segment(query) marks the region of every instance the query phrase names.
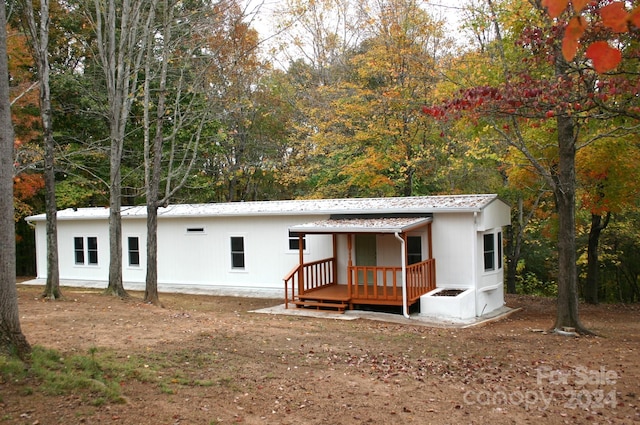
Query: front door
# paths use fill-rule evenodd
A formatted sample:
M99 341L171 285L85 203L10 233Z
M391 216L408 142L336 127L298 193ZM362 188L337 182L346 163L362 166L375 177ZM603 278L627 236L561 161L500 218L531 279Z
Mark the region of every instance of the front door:
M355 234L355 256L356 266L377 266L377 259L376 238L376 234ZM357 280L357 284L367 284L372 285L374 281L373 276L373 271L367 271L366 281L363 273L358 273Z

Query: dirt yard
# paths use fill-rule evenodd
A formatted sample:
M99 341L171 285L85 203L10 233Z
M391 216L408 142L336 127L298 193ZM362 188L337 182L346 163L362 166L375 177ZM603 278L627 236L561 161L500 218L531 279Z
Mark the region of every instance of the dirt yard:
M22 329L31 344L58 350L61 356L95 353L139 366L139 371L111 378L119 383L124 402L96 403L91 392L82 389L62 396L45 395L34 382L7 382L0 379L0 424L249 424L557 424L640 424L640 306L611 305L581 306L582 321L600 337L563 337L542 332L553 324L554 300L525 297L507 297L507 305L523 309L500 321L468 329L404 325L368 320L335 320L335 314L326 319L259 314L249 311L278 304L276 300L161 294L164 309L142 303L140 293L132 293L133 299L125 302L87 289L63 288L65 301L49 303L38 298L42 287L18 285Z

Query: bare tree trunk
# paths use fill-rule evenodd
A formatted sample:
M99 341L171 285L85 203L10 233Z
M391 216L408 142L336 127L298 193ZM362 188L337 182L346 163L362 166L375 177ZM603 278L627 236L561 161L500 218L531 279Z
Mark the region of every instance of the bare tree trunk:
M57 205L55 191L55 141L53 137L53 128L49 78L50 73L48 55L49 24L50 20L49 13L49 0L40 0L39 25L37 25L32 2L28 0L23 2L31 41L34 53L34 58L37 66L40 90L40 113L42 122L45 151L44 158L45 196L47 257L47 279L42 297L54 300L63 297L60 288L57 231Z
M13 186L14 164L13 165L14 137L10 107L9 93L6 21L5 2L0 3L0 351L7 353L15 353L21 358L25 359L32 350L20 327L16 282L16 259Z
M113 0L94 0L95 26L99 58L104 71L109 105L110 142L110 182L109 247L110 251L109 280L106 292L121 297L128 297L123 285L122 270L122 225L121 221L122 185L121 164L127 123L132 102L136 95L138 73L145 50L146 35L149 28L149 21L142 18L147 2L143 0L124 0L120 2Z
M188 68L191 57L188 49L184 50L186 44L175 50L175 43L185 40L173 40L172 27L180 19L175 19L176 4L170 1L162 0L159 8L157 0L149 3L149 21L153 22L158 12L162 43L160 69L157 75L157 99L151 100L150 80L156 74L152 69L158 62L154 52L156 34L150 34L145 64L144 103L144 147L145 183L147 206L147 268L144 301L160 306L158 291L157 250L158 209L169 202L170 197L185 184L196 159L202 128L208 120L208 112L192 112L189 99L182 99L183 81L182 77L175 82L176 86L168 87L168 68L171 63L182 63ZM197 129L191 133L191 141L186 144L183 158L177 160L175 136L185 125L185 120L198 123ZM173 99L173 113L171 120L167 119L167 96L169 92L176 95ZM168 163L163 170L163 154L168 140L172 141L168 157ZM155 134L151 137L151 123L150 112L152 104L156 107L154 120ZM164 170L166 170L167 178L163 197L160 189ZM175 58L171 56L176 51L182 52L184 56ZM172 183L172 177L181 177L176 183ZM194 21L186 20L190 25L194 25ZM176 161L180 164L174 169L174 165Z
M505 251L506 251L506 268L507 294L517 294L516 283L517 265L520 258L525 226L523 210L523 202L522 197L518 197L518 202L517 209L518 219L507 228L506 234L506 238L507 243Z
M596 214L592 214L591 225L588 241L587 254L587 274L583 294L585 301L591 304L599 304L599 256L598 254L599 240L601 233L608 225L611 214L607 213L603 222L601 215Z

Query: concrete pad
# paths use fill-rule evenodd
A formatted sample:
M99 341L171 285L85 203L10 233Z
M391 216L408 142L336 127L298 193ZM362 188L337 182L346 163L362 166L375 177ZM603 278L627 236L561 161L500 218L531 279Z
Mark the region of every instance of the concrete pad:
M364 319L406 325L414 325L431 327L452 328L465 328L487 324L494 321L502 319L520 310L520 309L513 309L505 306L489 314L479 317L464 321L454 321L416 314L412 314L409 319L399 314L386 313L355 310L347 310L342 314L335 312L323 311L292 307L287 309L284 304L272 307L250 311L251 313L270 314L275 314L326 319L345 320L349 320Z

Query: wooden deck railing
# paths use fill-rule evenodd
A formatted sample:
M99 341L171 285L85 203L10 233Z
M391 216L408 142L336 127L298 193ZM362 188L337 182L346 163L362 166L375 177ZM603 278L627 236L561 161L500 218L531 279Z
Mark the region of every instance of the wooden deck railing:
M378 304L382 304L386 301L402 302L402 286L401 267L351 266L349 272L350 297L357 301L374 301ZM421 296L435 288L435 259L430 259L407 266L407 298L409 303L413 303Z
M365 304L396 305L402 302L402 267L361 266L350 266L348 270L348 296L353 302ZM285 291L285 308L288 308L289 302L298 300L300 296L305 294L312 290L336 284L336 258L330 258L295 266L284 279ZM421 296L435 288L435 259L430 259L407 266L407 299L410 304L414 303Z
M407 297L410 303L416 300L421 296L436 288L435 280L435 259L429 259L424 261L407 266Z
M336 268L336 262L335 258L329 258L295 266L284 278L285 292L285 308L288 308L289 301L295 301L300 295L312 290L335 284Z
M402 288L401 267L360 266L351 266L349 269L348 283L349 287L349 296L355 300L367 300L379 302L390 301L396 302L402 299Z

